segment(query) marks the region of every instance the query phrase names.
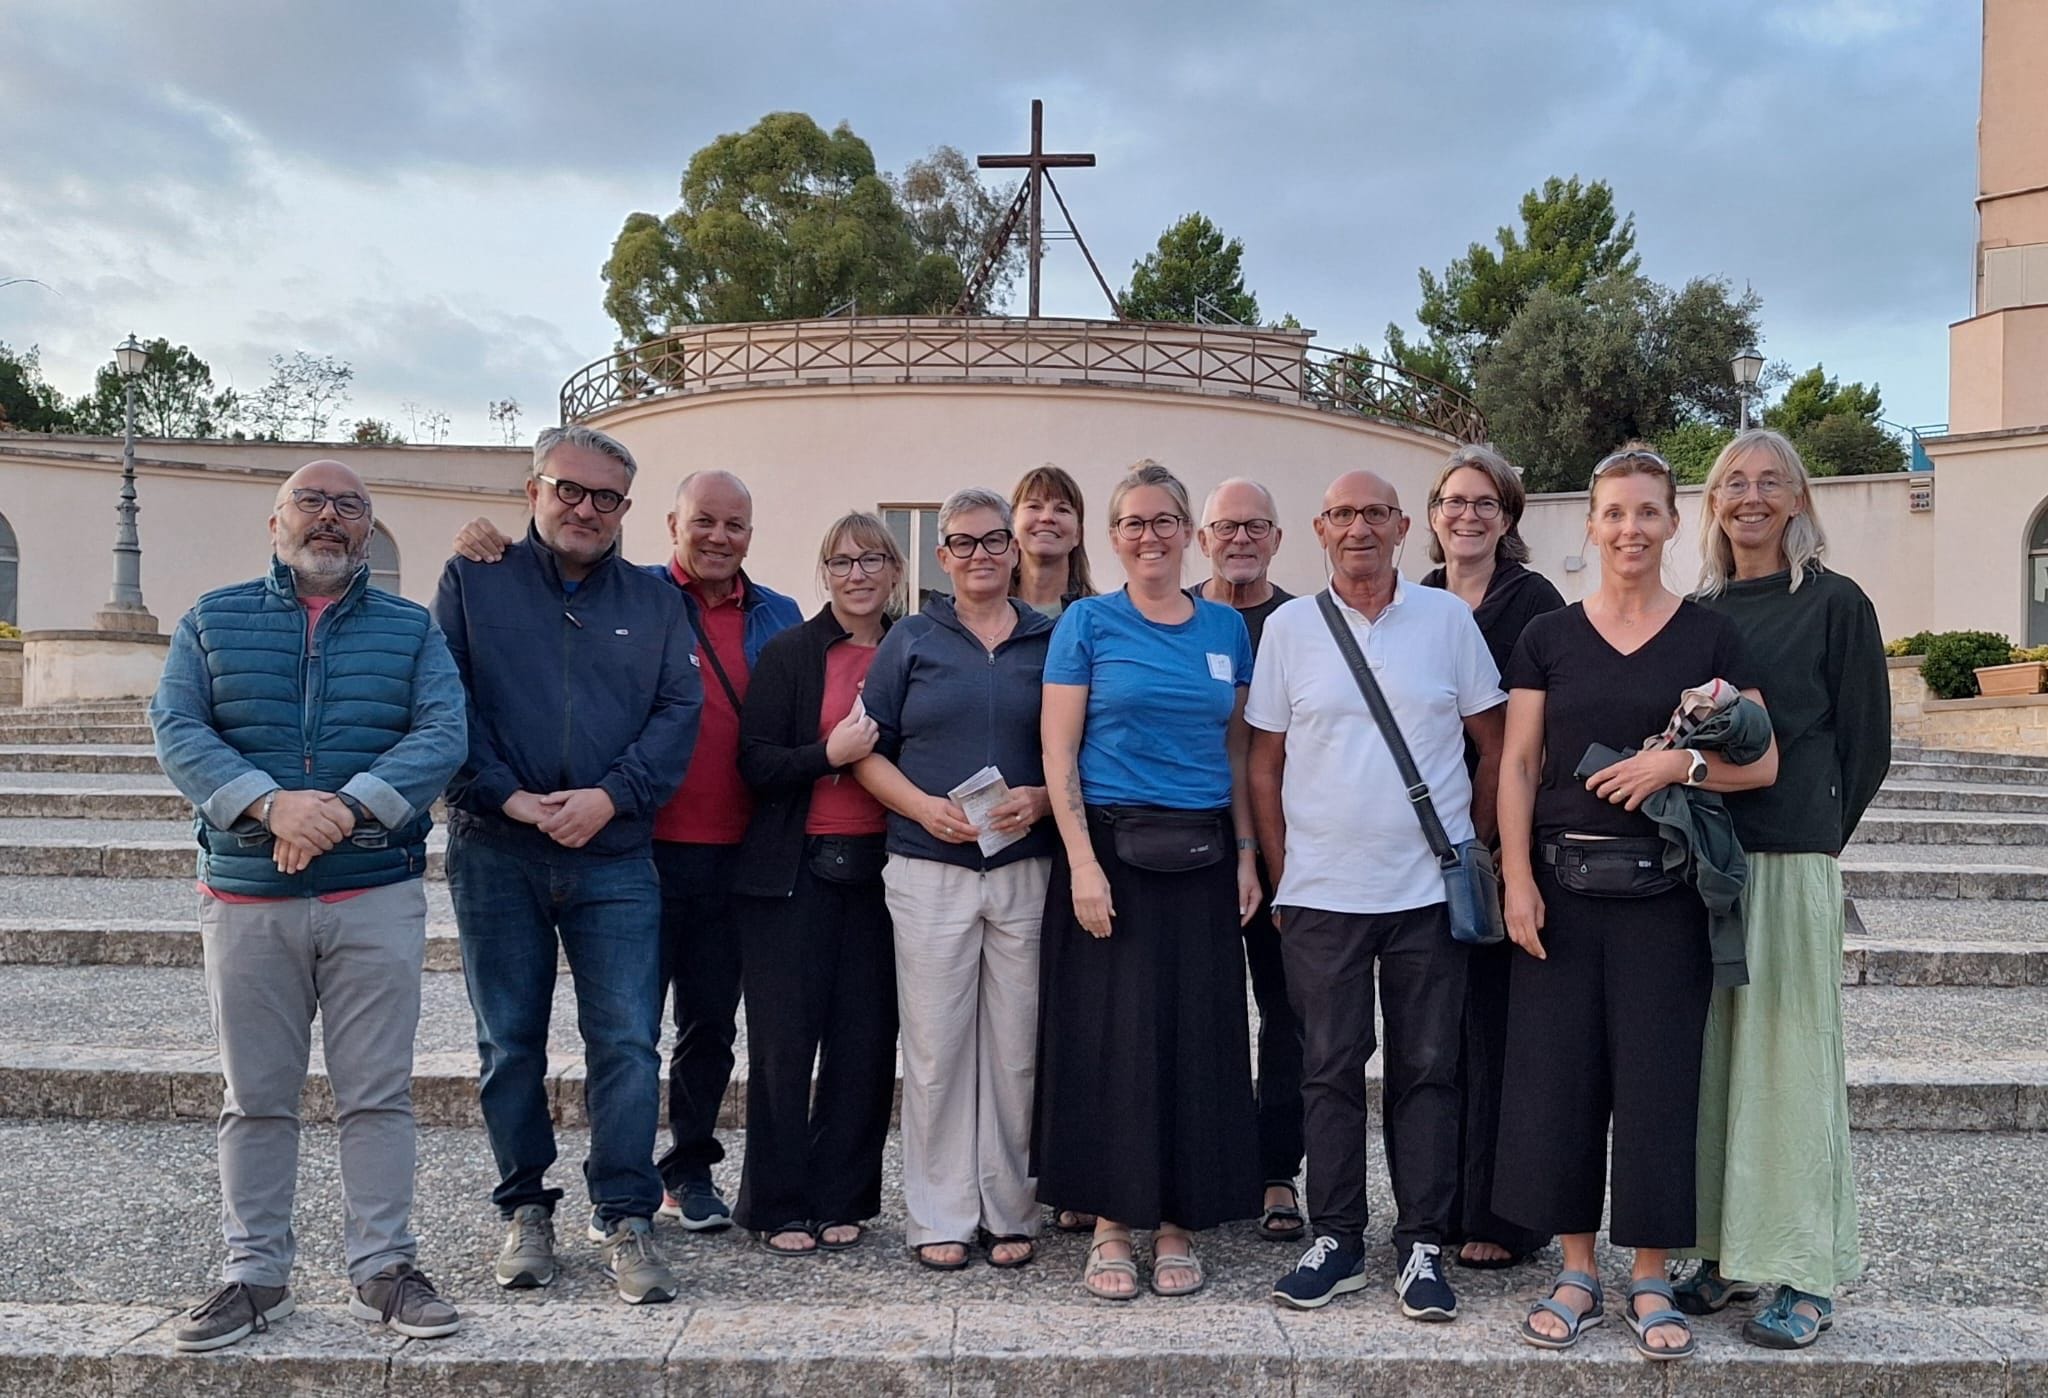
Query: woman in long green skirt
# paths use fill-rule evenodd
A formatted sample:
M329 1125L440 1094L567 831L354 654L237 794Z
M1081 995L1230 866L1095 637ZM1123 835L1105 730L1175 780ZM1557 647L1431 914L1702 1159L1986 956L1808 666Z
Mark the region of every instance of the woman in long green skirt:
M1833 1292L1862 1273L1850 1142L1841 993L1844 910L1839 854L1883 780L1890 763L1890 700L1875 610L1855 583L1823 566L1826 542L1797 450L1776 431L1743 431L1720 453L1707 478L1700 602L1738 622L1776 731L1781 774L1773 787L1726 796L1737 834L1751 861L1745 901L1749 985L1713 994L1705 1036L1699 1128L1697 1268L1677 1290L1681 1308L1701 1315L1776 1288L1743 1330L1750 1343L1778 1349L1805 1348L1833 1323Z

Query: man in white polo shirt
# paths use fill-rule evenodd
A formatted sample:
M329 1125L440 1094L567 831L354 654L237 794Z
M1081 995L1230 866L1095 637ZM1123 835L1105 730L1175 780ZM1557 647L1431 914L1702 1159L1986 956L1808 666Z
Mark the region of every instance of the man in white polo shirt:
M1442 879L1391 753L1313 596L1285 603L1267 622L1245 711L1252 733L1250 777L1258 840L1277 883L1275 914L1289 989L1305 1038L1303 1093L1313 1244L1273 1291L1276 1302L1309 1310L1365 1285L1366 1065L1374 1051L1374 962L1387 1038L1383 1096L1390 1174L1398 1215L1393 1235L1402 1313L1412 1319L1447 1322L1457 1314L1441 1256L1457 1182L1460 1102L1456 1081L1465 977L1464 949L1450 937ZM1331 484L1313 528L1330 559L1331 591L1385 695L1452 842L1491 836L1505 702L1497 672L1469 609L1454 595L1401 580L1396 563L1410 523L1390 482L1356 470ZM1465 771L1463 741L1469 732L1479 750L1477 790Z

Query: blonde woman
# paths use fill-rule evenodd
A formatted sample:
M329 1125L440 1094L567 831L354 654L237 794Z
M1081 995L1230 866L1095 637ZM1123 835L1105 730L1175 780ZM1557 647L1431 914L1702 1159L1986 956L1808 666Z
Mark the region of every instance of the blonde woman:
M1100 1300L1130 1300L1139 1283L1131 1228L1155 1229L1150 1287L1161 1296L1189 1296L1205 1283L1192 1232L1256 1213L1260 1190L1241 928L1261 902L1246 776L1248 737L1243 711L1253 660L1247 632L1236 610L1183 592L1182 565L1194 518L1184 485L1162 467L1148 464L1128 474L1110 496L1110 537L1128 580L1124 589L1067 607L1045 660L1041 726L1044 770L1058 833L1042 932L1041 1031L1034 1157L1041 1199L1096 1218L1083 1286Z
M880 1206L882 1159L893 1094L897 1020L892 934L882 881L886 812L850 771L874 749L878 730L861 705L860 690L889 624L889 608L905 573L901 554L884 522L872 514L854 512L827 529L818 559L829 602L808 622L779 634L762 650L741 715L739 769L756 801L738 859L742 971L749 1049L746 1150L736 1219L776 1255L799 1256L854 1247Z
M1520 954L1512 967L1494 1211L1516 1224L1561 1238L1564 1268L1519 1326L1520 1337L1539 1348L1566 1349L1605 1314L1594 1244L1611 1185L1610 1242L1635 1253L1624 1315L1645 1358L1672 1361L1695 1353L1695 1339L1665 1277L1669 1252L1696 1240L1696 1134L1702 1037L1713 980L1706 906L1693 885L1664 873L1657 827L1638 808L1651 794L1680 782L1726 793L1770 784L1777 770L1775 745L1747 766L1689 749L1645 751L1614 761L1599 751L1633 749L1664 728L1681 692L1719 677L1761 702L1735 624L1663 586L1664 549L1679 529L1675 484L1668 463L1649 449L1627 448L1602 460L1591 481L1589 533L1600 557L1600 585L1584 602L1538 617L1526 626L1504 680L1510 694L1498 796L1506 923Z
M1677 1290L1680 1307L1703 1315L1774 1283L1774 1297L1743 1328L1746 1340L1769 1349L1805 1348L1832 1324L1832 1293L1862 1273L1850 1146L1841 1000L1843 898L1838 856L1886 775L1890 759L1890 699L1874 607L1855 582L1824 567L1826 540L1797 450L1778 432L1761 429L1741 433L1721 452L1707 476L1699 603L1736 623L1769 706L1780 752L1780 778L1769 789L1733 794L1726 803L1750 865L1744 905L1750 985L1714 991L1707 1022L1700 1111L1698 1268Z

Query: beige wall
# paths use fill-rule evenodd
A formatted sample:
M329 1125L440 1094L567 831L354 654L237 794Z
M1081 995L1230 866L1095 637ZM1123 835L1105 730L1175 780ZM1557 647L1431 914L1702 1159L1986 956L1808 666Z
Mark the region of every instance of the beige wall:
M1933 629L1982 629L2005 633L2017 643L2048 643L2048 637L2028 638L2025 633L2026 552L2029 530L2048 497L2048 430L2037 429L1931 439L1927 445L1938 475L1934 542L1925 564L1934 598Z
M1983 244L1991 246L2048 242L2048 139L2048 5L2038 0L1983 0L1984 27L1979 133L1979 186Z
M486 513L513 527L524 518L524 499L517 492L530 452L467 448L442 457L435 448L352 448L204 443L207 465L161 459L151 442L138 455L137 484L144 598L166 632L203 591L260 573L269 557L266 523L278 485L299 463L322 456L339 457L357 468L372 488L377 514L399 548L402 593L422 602L430 598L454 531L469 518ZM0 437L0 511L13 527L20 555L18 622L24 630L90 628L109 594L120 473L119 443L101 439L43 444L39 437ZM493 476L498 484L472 483Z
M1830 540L1829 565L1854 579L1872 599L1885 637L1908 635L1934 624L1933 567L1937 512L1913 513L1908 510L1908 489L1927 476L1896 475L1815 479L1813 498ZM1580 492L1533 497L1521 529L1532 550L1531 565L1555 582L1568 601L1579 601L1598 584L1599 560L1584 538L1588 496ZM1699 533L1704 500L1700 486L1680 489L1681 536L1668 547L1664 581L1675 590L1689 593L1698 583L1701 557ZM1571 566L1583 556L1583 569Z
M1108 544L1104 510L1109 490L1129 465L1144 456L1159 460L1183 478L1199 510L1205 492L1228 475L1253 475L1273 489L1284 534L1273 577L1292 591L1320 586L1322 573L1309 525L1329 481L1346 469L1365 466L1389 477L1415 515L1453 442L1381 422L1311 408L1205 394L1108 387L967 383L742 388L626 407L588 419L630 445L641 465L636 504L626 526L627 552L640 561L665 556L670 548L663 521L677 481L690 470L716 466L738 472L755 495L757 526L749 572L810 606L822 602L815 559L822 531L843 512L889 504L936 504L960 486L984 485L1006 494L1022 472L1048 461L1065 467L1080 481L1089 507L1086 540L1097 583L1113 587L1121 578ZM1408 570L1418 574L1428 567L1419 533L1407 549ZM1192 557L1189 581L1207 571Z
M1957 323L1950 329L1950 432L1964 434L2048 424L2048 304L2008 308Z

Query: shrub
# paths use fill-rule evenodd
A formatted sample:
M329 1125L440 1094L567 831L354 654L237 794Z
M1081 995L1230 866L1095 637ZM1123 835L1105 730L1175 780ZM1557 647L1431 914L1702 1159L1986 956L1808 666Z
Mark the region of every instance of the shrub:
M2014 648L2011 653L2011 663L2034 662L2048 662L2048 644L2025 648Z
M1935 634L1928 639L1920 672L1931 693L1942 700L1975 697L1979 692L1974 673L1977 668L2011 663L2012 647L2008 638L2000 634L1978 631L1957 631Z
M1928 643L1936 633L1923 631L1887 642L1884 649L1887 656L1901 657L1906 656L1925 656Z
M0 639L19 639L23 634L17 626L0 620Z

